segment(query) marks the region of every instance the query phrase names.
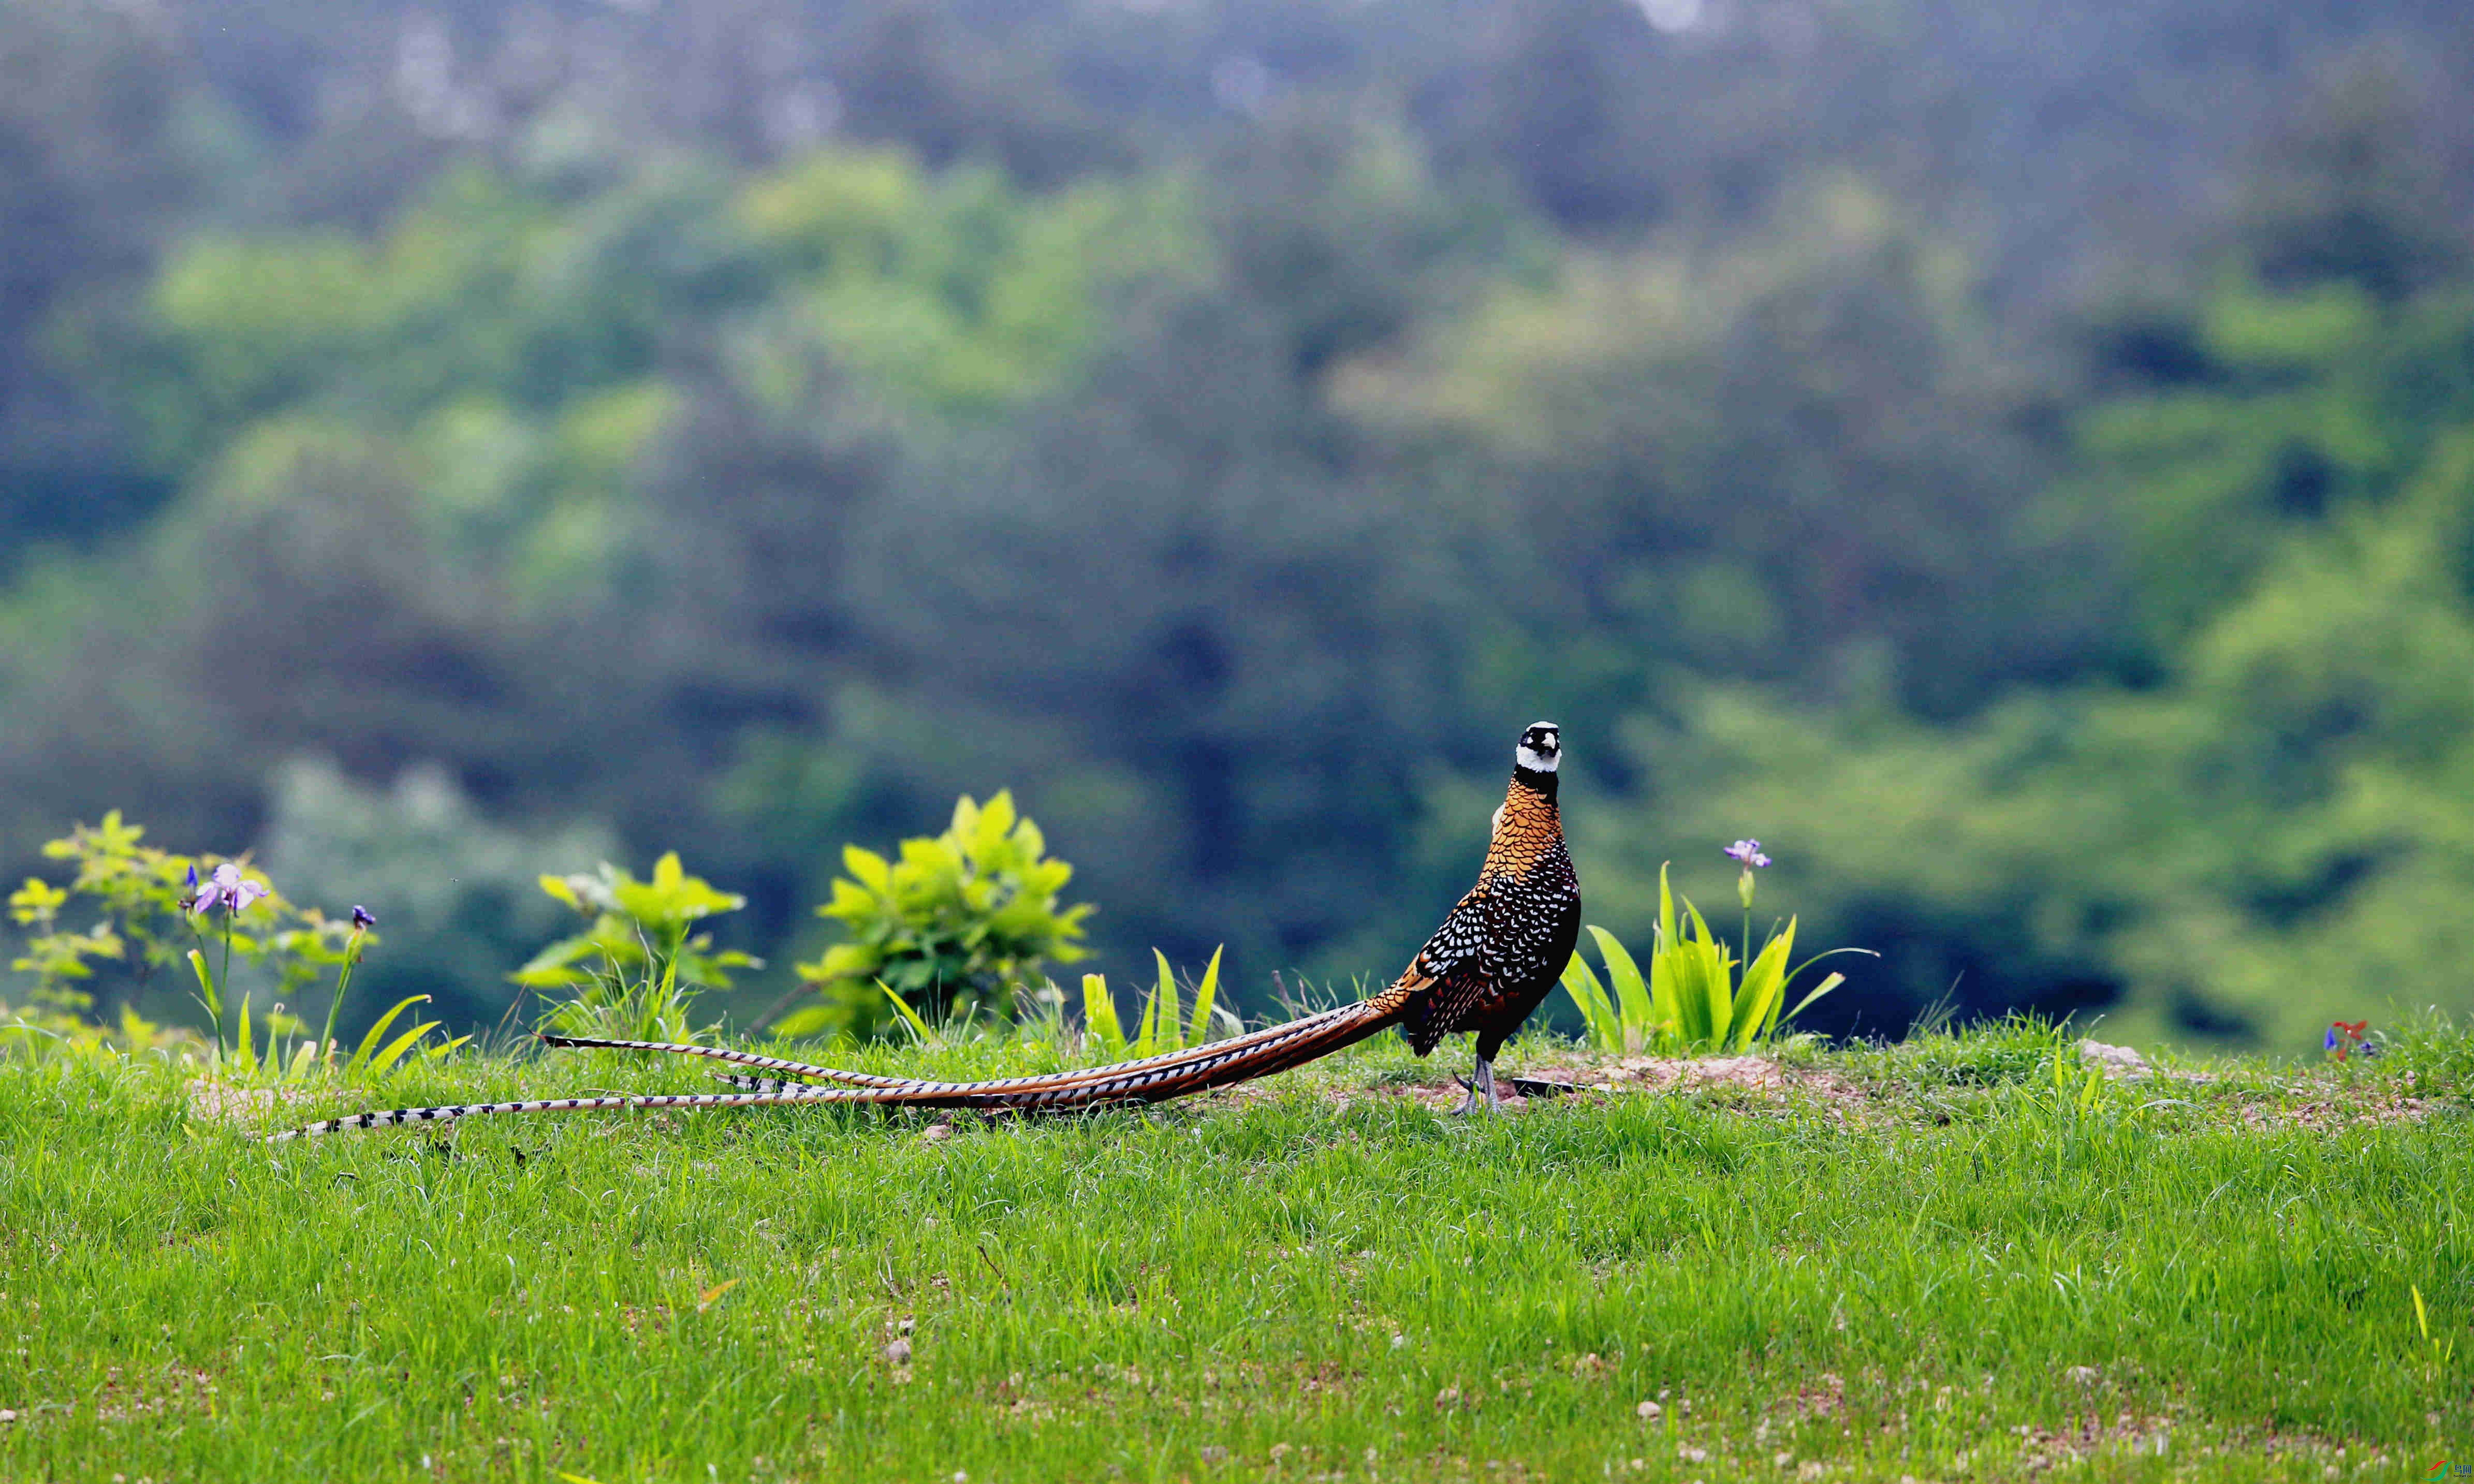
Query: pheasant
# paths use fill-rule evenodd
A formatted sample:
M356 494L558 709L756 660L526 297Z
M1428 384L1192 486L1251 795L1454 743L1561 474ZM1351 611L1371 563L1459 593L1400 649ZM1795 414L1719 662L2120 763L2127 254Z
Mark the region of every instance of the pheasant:
M1472 1112L1482 1092L1491 1109L1500 1110L1492 1063L1497 1052L1543 1001L1573 956L1582 921L1578 878L1564 839L1557 798L1561 729L1540 721L1523 732L1506 799L1492 818L1489 850L1476 886L1459 901L1390 992L1411 991L1402 1012L1402 1028L1414 1051L1422 1058L1446 1034L1472 1031L1476 1035L1474 1071L1463 1113Z
M550 1046L653 1051L694 1057L785 1075L767 1079L724 1073L735 1092L548 1099L394 1109L330 1119L274 1135L272 1139L506 1113L619 1108L711 1108L794 1105L864 1105L1047 1112L1161 1101L1267 1076L1322 1057L1399 1025L1420 1058L1452 1033L1477 1034L1475 1071L1462 1113L1473 1112L1482 1094L1491 1109L1500 1109L1492 1067L1494 1056L1556 984L1576 943L1581 916L1577 878L1564 841L1556 799L1561 730L1540 721L1523 730L1506 800L1493 815L1490 847L1477 885L1462 898L1402 974L1381 992L1354 1004L1194 1048L1080 1071L970 1083L883 1077L716 1047L541 1034Z

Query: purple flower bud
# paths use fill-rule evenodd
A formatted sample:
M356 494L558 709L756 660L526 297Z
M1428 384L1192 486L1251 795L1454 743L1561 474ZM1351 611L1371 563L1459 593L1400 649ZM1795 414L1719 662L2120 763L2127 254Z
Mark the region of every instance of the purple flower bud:
M352 908L351 918L353 927L356 932L366 931L375 925L376 918L364 906L356 905Z
M2339 1031L2333 1027L2323 1034L2323 1051L2330 1052L2336 1051L2341 1042Z
M186 874L186 884L191 895L195 894L199 882L199 875L194 862L188 866Z

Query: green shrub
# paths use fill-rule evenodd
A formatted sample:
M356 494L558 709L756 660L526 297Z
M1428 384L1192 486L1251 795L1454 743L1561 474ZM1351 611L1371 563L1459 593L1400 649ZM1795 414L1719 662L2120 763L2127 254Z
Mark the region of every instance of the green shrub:
M761 961L738 950L714 951L711 935L693 931L700 920L744 907L745 899L686 873L677 852L661 856L648 882L603 862L594 873L541 877L543 890L591 920L585 932L548 945L511 977L519 985L539 989L569 988L574 993L552 1008L544 1024L563 1034L630 1039L682 1040L693 1037L691 1010L699 989L729 987L727 969L763 966Z
M1006 1018L1013 1013L1013 990L1053 961L1081 959L1082 921L1094 909L1088 904L1059 905L1072 866L1046 857L1044 837L1032 821L1018 815L1008 792L1001 791L982 807L966 794L957 802L950 827L941 837L906 839L895 862L855 845L844 847L845 876L818 913L840 924L847 939L796 969L816 999L790 1011L776 1028L784 1035L811 1035L839 1030L868 1033L884 1023L882 984L930 1022L982 1012Z

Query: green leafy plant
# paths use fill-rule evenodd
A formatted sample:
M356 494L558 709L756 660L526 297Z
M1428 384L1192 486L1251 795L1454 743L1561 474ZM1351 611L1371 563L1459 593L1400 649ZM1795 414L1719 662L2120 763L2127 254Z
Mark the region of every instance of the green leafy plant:
M813 962L797 964L804 994L817 997L780 1019L778 1034L794 1037L845 1029L864 1032L882 1023L880 985L927 1021L982 1012L1002 1016L1013 1013L1014 987L1031 979L1046 962L1081 959L1082 920L1094 910L1089 904L1060 905L1059 895L1073 874L1069 864L1046 857L1044 838L1035 823L1018 814L1008 791L1001 791L982 807L966 794L957 802L950 826L940 837L905 839L894 862L854 844L844 849L845 876L834 882L832 899L817 913L839 924L847 937Z
M1680 920L1665 864L1661 867L1658 921L1647 973L1613 933L1591 924L1588 930L1607 969L1604 981L1576 950L1561 980L1584 1018L1589 1042L1601 1050L1668 1055L1740 1054L1773 1039L1810 1005L1844 983L1844 975L1831 972L1789 1010L1783 1010L1789 987L1807 966L1830 954L1868 950L1837 948L1789 967L1797 925L1792 917L1744 961L1711 932L1700 912L1686 898ZM1748 950L1753 861L1746 858L1739 891L1747 915L1746 943Z
M145 830L114 811L43 845L44 856L75 865L66 886L30 877L10 898L11 918L30 936L11 968L33 977L25 1008L12 1015L9 1034L19 1042L132 1049L179 1037L140 1018L133 1006L160 970L179 961L189 968L218 1057L229 1056L252 1070L264 1070L279 1040L289 1044L284 1064L306 1068L332 1058L332 1027L354 961L374 938L365 911L342 919L290 902L243 858L179 854L144 842ZM305 1025L284 1011L331 968L338 973L324 1037L317 1044L298 1040ZM92 985L105 967L116 969L128 987L115 1025L108 1028L91 1019ZM233 961L263 975L267 1011L253 1012L258 990L235 984Z
M660 857L648 881L603 862L594 873L541 877L542 890L591 920L585 931L548 945L511 977L516 984L538 989L569 988L571 996L555 1004L544 1023L564 1034L635 1039L685 1039L692 1036L691 1005L702 989L729 987L728 969L762 966L762 961L737 950L714 950L711 935L694 931L704 918L742 908L746 899L687 873L676 852Z
M1183 1010L1177 980L1165 955L1154 949L1157 981L1146 1000L1135 1036L1127 1036L1104 975L1084 974L1082 981L1085 1034L1106 1060L1147 1057L1206 1042L1215 1029L1231 1035L1243 1029L1233 1013L1215 1005L1223 949L1217 948L1196 986L1191 1015Z

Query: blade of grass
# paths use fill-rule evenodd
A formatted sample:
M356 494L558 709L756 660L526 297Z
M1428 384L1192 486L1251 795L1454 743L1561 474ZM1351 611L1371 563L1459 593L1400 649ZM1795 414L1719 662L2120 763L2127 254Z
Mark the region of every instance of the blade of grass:
M898 993L882 980L877 980L878 986L886 996L902 1018L910 1027L918 1039L918 1044L925 1046L931 1041L932 1030L917 1011Z
M414 1005L427 1002L430 996L424 994L407 997L384 1012L367 1032L345 1070L348 1077L365 1068L375 1054L389 1025L404 1010Z
M426 1034L441 1023L434 1021L421 1022L399 1036L374 1057L369 1065L370 1074L375 1078L381 1077L399 1060L414 1048Z
M1821 998L1845 982L1845 975L1833 971L1781 1018L1781 1024L1789 1024L1808 1006Z

